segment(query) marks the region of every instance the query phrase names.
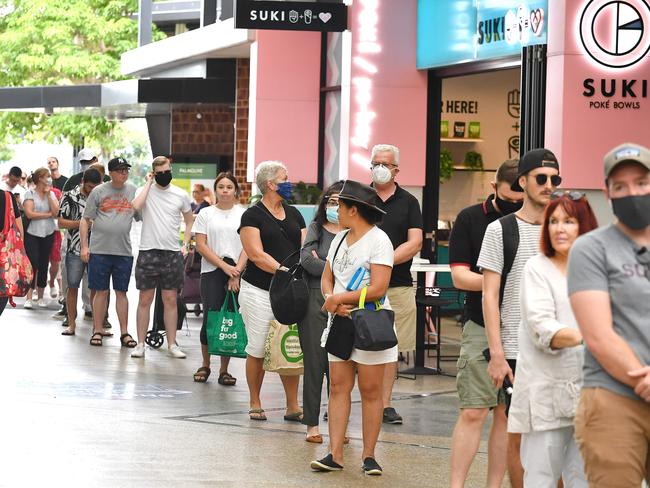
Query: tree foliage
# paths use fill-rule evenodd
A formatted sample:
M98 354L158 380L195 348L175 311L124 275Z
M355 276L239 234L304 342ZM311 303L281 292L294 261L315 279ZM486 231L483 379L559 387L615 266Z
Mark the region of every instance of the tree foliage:
M92 84L123 79L120 70L120 55L126 51L137 47L137 22L131 17L138 7L138 0L0 0L0 8L4 15L0 16L0 86L26 86ZM53 115L13 112L0 113L0 132L7 142L42 140L58 142L64 139L74 145L97 145L106 154L123 145L122 136L117 122L87 115L57 113Z

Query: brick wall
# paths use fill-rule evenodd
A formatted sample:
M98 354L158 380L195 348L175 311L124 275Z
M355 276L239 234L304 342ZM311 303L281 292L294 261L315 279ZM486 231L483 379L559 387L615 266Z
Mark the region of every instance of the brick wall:
M246 181L247 171L248 148L249 98L250 66L249 59L237 59L237 77L235 123L234 146L234 174L238 179L241 189L241 202L245 203L251 195L251 184Z
M226 155L228 164L232 164L234 152L234 134L235 108L227 104L193 104L189 105L174 107L172 114L172 153L176 154L199 155Z

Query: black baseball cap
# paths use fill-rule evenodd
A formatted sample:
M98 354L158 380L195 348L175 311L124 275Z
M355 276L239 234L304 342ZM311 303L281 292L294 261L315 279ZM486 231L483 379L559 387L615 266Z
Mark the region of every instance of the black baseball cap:
M131 165L123 158L121 157L117 157L112 159L108 162L108 171L113 171L124 168L131 168Z
M559 172L559 164L557 159L553 152L544 148L540 148L536 149L533 149L525 153L523 157L519 161L517 177L511 186L511 191L524 192L523 188L519 184L519 178L536 168L548 167L557 169Z

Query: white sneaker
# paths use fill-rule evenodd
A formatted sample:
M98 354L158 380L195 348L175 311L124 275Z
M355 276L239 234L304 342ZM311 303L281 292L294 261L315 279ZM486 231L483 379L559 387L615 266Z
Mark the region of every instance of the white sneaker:
M51 286L50 289L50 295L52 299L58 298L57 297L58 295L57 290L55 286Z
M38 307L43 309L48 308L48 304L47 300L43 298L44 299L36 300Z
M28 298L25 302L23 307L24 309L28 309L30 310L34 308L32 299Z
M186 355L177 344L175 344L170 347L169 346L168 353L169 355L175 358L186 358Z
M138 343L131 354L132 359L133 358L144 358L145 356L145 344L143 343Z

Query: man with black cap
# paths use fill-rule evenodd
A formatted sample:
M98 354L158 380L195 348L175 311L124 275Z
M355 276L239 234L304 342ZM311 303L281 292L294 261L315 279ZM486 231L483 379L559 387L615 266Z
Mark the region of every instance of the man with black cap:
M90 341L92 346L102 346L102 338L113 334L103 331L102 327L107 308L107 302L111 277L116 298L116 307L121 333L120 341L123 347L135 347L136 343L128 332L128 304L127 293L133 263L133 259L130 235L132 220L136 216L132 204L137 188L127 181L131 165L123 158L117 157L109 161L108 166L111 181L98 186L89 194L80 227L80 238L81 260L88 264L89 287L96 292L93 301L93 315L94 331ZM89 246L88 237L92 220L92 231Z
M528 259L539 253L541 228L544 211L552 193L561 182L558 160L550 150L541 148L528 151L519 161L518 175L510 189L524 193L523 207L515 213L497 220L487 227L477 265L483 272L483 313L490 354L488 373L497 388L502 388L505 382L514 383L518 345L518 335L520 319L520 286L523 269ZM516 488L523 487L523 470L519 455L521 436L517 434L509 434L508 449L508 470L512 486ZM508 407L510 399L508 395L505 402Z
M633 143L624 143L606 154L604 161L605 192L617 221L578 238L570 251L568 273L568 290L573 310L585 342L584 383L575 420L577 441L585 464L585 470L590 487L600 488L639 487L644 479L650 482L650 328L648 322L650 308L650 149Z

